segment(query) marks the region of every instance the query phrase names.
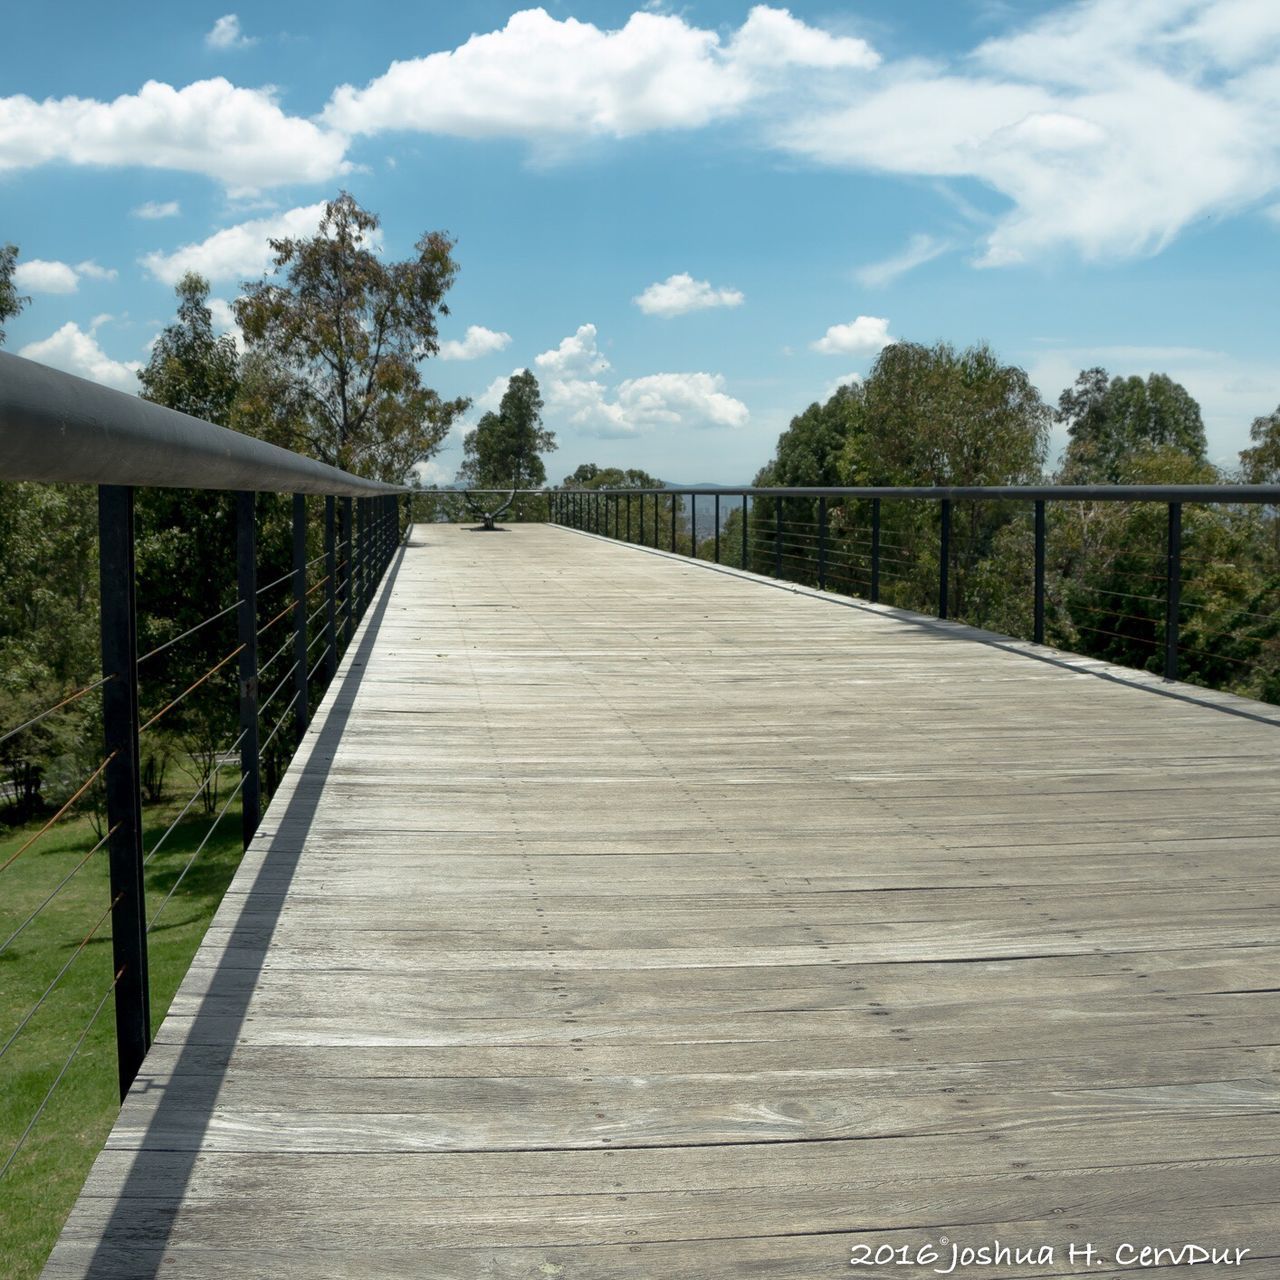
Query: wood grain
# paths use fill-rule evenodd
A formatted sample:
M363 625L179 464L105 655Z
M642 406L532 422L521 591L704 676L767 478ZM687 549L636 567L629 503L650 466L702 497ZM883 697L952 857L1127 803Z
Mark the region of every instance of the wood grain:
M960 1277L1100 1275L1098 1266L1066 1265L1066 1241L1232 1244L1254 1250L1230 1275L1280 1275L1280 789L1280 728L1133 683L1098 679L1083 661L1057 665L962 627L833 600L553 528L529 526L491 537L435 525L417 529L354 643L217 915L44 1273L49 1277L400 1277L640 1280L936 1274L930 1266L848 1267L852 1244L1055 1244L1056 1264L958 1270Z

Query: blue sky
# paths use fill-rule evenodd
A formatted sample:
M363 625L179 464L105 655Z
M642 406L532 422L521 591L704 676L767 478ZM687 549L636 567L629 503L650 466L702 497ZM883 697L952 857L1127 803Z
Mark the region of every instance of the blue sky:
M123 388L173 309L172 281L188 266L210 276L222 323L240 282L264 270L268 235L309 233L321 202L345 188L383 219L382 251L402 257L428 228L452 232L460 271L427 380L442 393L492 406L513 369L534 368L561 448L548 461L556 481L583 461L642 467L668 480L744 482L767 460L790 417L852 375L864 375L887 340L989 342L1004 359L1024 366L1050 402L1087 365L1121 374L1168 371L1202 402L1213 460L1231 465L1253 419L1280 403L1276 270L1280 228L1280 6L1272 0L1095 0L1072 4L962 0L822 5L554 3L536 11L503 4L292 3L112 6L49 0L8 13L0 111L0 237L20 246L20 289L34 301L9 327L8 348ZM431 479L451 479L460 460L463 423L427 471Z

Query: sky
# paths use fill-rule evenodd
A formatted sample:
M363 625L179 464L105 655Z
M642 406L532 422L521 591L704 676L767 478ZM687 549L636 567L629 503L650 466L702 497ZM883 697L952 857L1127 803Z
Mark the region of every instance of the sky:
M447 230L460 268L424 378L445 397L470 396L474 405L423 474L448 483L462 460L462 436L522 367L536 372L559 448L547 461L553 483L583 462L641 468L669 482L747 483L793 416L869 368L889 341L989 343L1003 361L1023 366L1051 404L1086 366L1124 375L1168 372L1201 402L1213 461L1232 466L1254 419L1280 404L1277 255L1280 238L1280 5L1274 0L868 0L864 3L772 5L551 0L541 9L494 3L275 2L108 5L46 0L8 10L0 98L0 240L19 246L18 288L33 301L8 327L8 349L125 390L175 308L173 282L189 268L210 278L215 322L229 332L238 287L270 268L269 237L312 234L324 202L344 189L381 218L381 253L404 258L423 231Z

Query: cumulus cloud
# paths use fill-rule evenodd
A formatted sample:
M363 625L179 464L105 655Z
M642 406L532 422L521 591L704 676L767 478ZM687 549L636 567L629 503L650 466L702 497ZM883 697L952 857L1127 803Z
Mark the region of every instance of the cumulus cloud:
M875 69L882 59L868 43L860 38L834 36L823 30L809 26L791 15L788 10L759 5L751 10L746 21L730 40L727 51L729 60L740 65L755 67L796 67L814 69Z
M853 372L841 376L828 383L824 388L819 399L824 403L830 399L841 387L861 383L863 379L859 373Z
M549 413L585 434L606 437L630 436L655 427L741 427L749 417L746 405L727 393L723 376L704 372L663 372L621 381L611 393L607 385L596 376L610 369L609 361L598 351L596 326L586 323L554 348L535 357L535 363L544 377L544 396Z
M564 338L556 348L543 352L535 357L535 364L543 373L554 378L581 378L603 372L610 368L610 363L599 350L597 344L597 327L589 323L579 327L574 334Z
M822 354L870 356L876 354L885 346L895 341L888 333L888 318L859 315L853 322L831 325L824 336L811 344L812 349Z
M634 12L623 27L609 31L573 18L556 19L540 8L515 12L502 30L475 35L456 49L398 62L362 89L346 84L335 91L323 115L328 125L352 134L404 128L465 137L626 137L656 129L695 128L733 115L770 87L768 73L790 68L805 72L874 67L878 55L861 39L836 36L795 19L787 10L758 5L726 43L716 31L691 26L680 16L649 11Z
M238 88L222 77L195 82L181 89L150 80L137 93L121 96L110 102L71 97L38 101L23 95L0 98L0 171L22 169L52 162L99 166L137 166L199 173L220 180L234 192L252 191L287 183L328 181L351 168L344 158L347 139L309 121L283 113L272 90Z
M715 307L732 307L740 305L744 300L743 292L730 288L713 288L708 281L695 281L689 273L672 274L665 281L653 283L632 300L644 313L668 318L693 311Z
M317 231L325 206L321 203L298 207L281 214L251 220L219 230L202 241L186 245L169 253L157 251L145 255L140 262L152 276L163 283L173 285L190 270L213 282L238 280L261 275L271 264L272 254L268 240L313 236Z
M78 275L75 269L63 262L54 260L32 259L17 263L13 272L13 281L17 287L41 293L64 294L74 293L78 286Z
M472 325L467 328L464 338L460 340L448 340L440 344L439 358L446 360L469 360L498 352L506 348L511 342L511 334L491 330L482 326Z
M175 200L164 202L146 202L136 207L132 211L133 216L146 220L158 220L178 216L181 211L179 202Z
M217 50L229 50L249 47L256 42L254 38L246 37L241 29L238 17L235 13L225 15L217 19L214 25L204 38L205 45L209 48Z
M1027 261L1064 246L1093 261L1156 253L1195 218L1242 209L1265 198L1280 182L1280 7L1251 0L1168 1L1091 0L1032 19L1011 35L987 41L953 65L912 62L890 66L870 86L853 85L842 98L774 120L767 131L774 143L827 165L892 173L977 179L1006 197L1013 206L987 232L977 264L995 266Z
M116 269L103 267L92 260L86 260L76 264L75 270L80 275L98 281L114 281L119 277Z
M76 323L69 321L47 338L30 343L20 349L18 354L36 361L116 389L133 392L139 387L136 374L142 367L140 362L118 362L106 355L93 334L82 331Z
M899 253L881 261L863 266L855 272L857 280L866 287L883 287L904 274L938 257L951 247L949 243L926 234L913 235L906 247Z

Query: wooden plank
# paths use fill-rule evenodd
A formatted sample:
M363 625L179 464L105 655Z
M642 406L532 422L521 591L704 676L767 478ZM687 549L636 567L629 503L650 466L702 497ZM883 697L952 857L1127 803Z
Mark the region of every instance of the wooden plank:
M1280 1271L1280 885L1277 727L1096 677L885 609L861 609L537 525L490 538L433 525L417 531L383 610L369 620L266 815L46 1270L48 1277L392 1276L789 1278L849 1268L851 1245L935 1242L1195 1241L1254 1250L1233 1275L1269 1277ZM1009 1265L966 1274L1041 1277L1100 1273L1059 1256L1051 1266ZM934 1275L933 1267L897 1266L855 1274Z

